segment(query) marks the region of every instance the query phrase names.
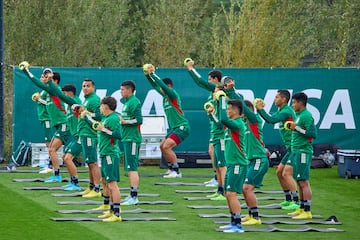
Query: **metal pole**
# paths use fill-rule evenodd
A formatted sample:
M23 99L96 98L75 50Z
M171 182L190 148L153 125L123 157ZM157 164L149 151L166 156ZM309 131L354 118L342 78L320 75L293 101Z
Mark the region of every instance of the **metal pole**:
M0 0L0 161L1 163L4 159L4 67L5 69L4 60L4 23L3 12L4 0Z

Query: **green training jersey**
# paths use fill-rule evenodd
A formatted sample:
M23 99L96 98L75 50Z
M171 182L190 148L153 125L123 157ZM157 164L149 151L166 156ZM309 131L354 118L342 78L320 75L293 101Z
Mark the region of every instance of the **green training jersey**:
M246 145L246 154L248 159L250 160L258 158L263 158L267 157L266 151L264 147L262 129L262 121L260 117L256 114L257 119L257 123L251 123L247 120L245 125L246 129L245 135Z
M152 86L159 94L163 96L163 106L170 128L176 128L181 126L190 125L182 109L181 104L181 99L179 95L175 89L168 87L155 73L151 73L153 74L147 75L147 78Z
M101 100L99 96L94 92L85 96L82 104L85 109L92 114L92 116L96 121L96 116L99 116L100 108L100 104ZM86 117L83 119L79 118L78 128L79 134L79 136L84 137L97 137L97 133L96 131L92 129L91 124L87 121Z
M291 151L296 152L313 153L312 140L316 138L317 136L317 130L314 123L314 120L311 113L310 113L306 108L298 112L296 112L296 117L295 122L297 125L294 131L292 131Z
M211 100L213 101L209 101L213 104L214 108L214 111L210 114L209 115L211 125L210 126L210 131L213 141L218 141L216 140L224 139L225 135L224 131L224 127L222 123L219 121L220 117L220 111L219 101L217 101Z
M78 117L79 117L77 113L74 113L74 112L69 104L66 104L66 117L67 115L69 129L72 136L78 136L78 121L79 123ZM76 103L77 104L81 104L81 100L76 96L73 97L73 98Z
M91 113L91 117L95 120L100 120L99 118L101 117L100 110L100 97L94 92L92 93L84 96L84 100L81 106ZM97 133L96 131L92 129L92 124L88 119L87 121L87 117L84 118L78 117L78 122L77 126L78 136L86 137L95 138L97 137ZM50 82L49 85L51 88L54 94L60 98L60 99L66 103L71 106L75 104L79 104L79 103L76 98L72 98L68 96L67 96L60 90L56 88L54 84Z
M267 114L264 109L258 110L258 112L265 121L272 124L279 123L279 132L286 149L290 150L291 148L291 143L292 135L291 131L288 131L284 129L284 123L287 121L294 121L295 117L295 113L291 106L286 105L278 109L278 111L271 115Z
M120 153L118 139L102 131L98 131L98 138L99 152L100 156L118 156ZM107 116L104 116L101 121L105 128L109 130L114 132L119 131L121 126L120 122L120 118L116 112L113 112Z
M23 71L34 84L40 88L48 93L46 100L46 110L48 113L50 118L50 122L52 127L56 126L60 124L67 123L66 112L64 104L65 103L58 98L53 92L49 85L49 83L46 84L40 81L40 79L36 77L26 69L24 67ZM60 86L55 86L58 88L61 90Z
M208 115L209 117L209 122L210 136L210 140L213 141L214 137L214 126L215 122L214 121L211 117L212 116ZM213 93L211 91L207 100L207 102L210 101L212 101L213 97Z
M51 92L49 92L47 104L47 110L49 114L50 118L51 125L54 126L65 123L67 123L66 113L65 106L64 102L62 101L56 96ZM61 87L60 86L56 86L60 89L61 91Z
M233 88L227 89L226 88L225 92L229 99L236 99L241 101L243 105L244 110L244 114L247 119L250 123L256 123L258 120L254 112L246 105L244 101L243 96L240 95L236 93L234 86Z
M226 111L225 97L220 97L220 119L222 123L225 127L225 158L227 166L232 165L248 165L248 160L246 156L245 135L245 125L243 120L240 116L234 119L228 118Z
M50 120L50 117L46 109L47 102L46 101L48 98L48 93L46 91L42 90L40 93L40 99L43 100L42 102L38 101L37 104L37 112L39 121L46 121Z
M188 72L196 84L200 87L210 92L210 94L208 98L208 102L209 101L213 99L213 95L212 94L217 86L219 86L217 84L204 80L198 72L194 69L190 70ZM219 139L224 136L224 130L218 128L217 124L215 124L211 119L210 122L210 138L211 140L215 140Z
M248 165L248 160L245 153L245 126L242 118L240 117L234 119L228 119L221 122L226 126L225 131L225 159L227 165Z
M225 91L227 95L230 99L236 99L241 101L243 105L246 130L246 135L245 139L246 143L246 155L249 160L257 158L262 158L267 157L265 146L263 142L262 121L258 114L255 114L246 104L242 96L237 94L234 88L230 88Z
M122 142L132 142L141 143L142 139L140 128L142 121L141 106L140 101L135 95L131 95L131 96L125 99L121 99L122 103L124 104L122 108L121 115L122 119L126 122L121 124L121 129Z

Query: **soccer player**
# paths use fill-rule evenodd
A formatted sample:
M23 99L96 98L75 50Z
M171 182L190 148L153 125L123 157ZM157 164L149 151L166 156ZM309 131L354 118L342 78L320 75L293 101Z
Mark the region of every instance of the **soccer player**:
M44 136L45 146L46 144L47 149L49 149L54 130L52 126L51 128L50 117L46 109L46 100L49 99L48 94L46 91L42 90L41 93L37 92L32 95L32 100L37 103L37 107L38 119L39 120L43 130ZM50 158L49 156L49 160L48 165L43 168L38 172L40 173L48 173L53 172L52 167L52 163ZM40 81L44 83L45 79L43 75L43 73L40 78Z
M170 128L169 132L165 138L160 144L160 148L162 153L164 157L168 163L170 171L169 174L162 176L165 178L180 178L183 176L179 170L179 166L177 162L177 157L173 149L186 139L190 133L190 128L189 123L181 107L181 100L179 95L173 87L173 81L169 78L165 78L161 81L160 77L155 74L155 69L153 65L147 63L146 68L147 68L144 72L151 85L159 94L163 96L163 106Z
M249 215L242 218L243 225L250 225L261 224L261 221L259 217L257 199L254 192L254 187L258 188L262 186L262 182L265 175L269 168L269 162L266 151L264 147L262 131L262 121L258 114L254 114L254 106L250 101L246 100L245 101L246 106L252 111L248 113L249 114L244 116L246 131L245 137L246 143L246 154L249 161L248 171L246 175L245 181L243 187L243 194L249 211Z
M214 158L218 161L214 161L215 169L217 170L219 182L218 180L218 188L215 194L206 196L211 198L209 200L226 200L226 197L224 195L224 180L226 172L225 149L225 135L224 131L216 131L216 134L214 134ZM223 130L224 127L220 120L220 107L219 102L216 98L218 92L224 90L222 86L217 86L214 91L212 100L205 103L204 108L207 113L212 124L216 129Z
M224 186L224 180L220 175L224 176L226 171L226 167L224 155L221 149L221 142L223 142L224 135L224 131L221 127L210 120L210 131L209 152L215 171L215 178L217 182L218 191L214 194L206 196L212 198L215 200L218 198L222 200L221 190ZM213 70L208 73L208 81L203 80L201 76L194 67L194 61L190 60L186 62L187 69L190 75L194 81L199 87L203 88L209 92L209 96L208 101L211 101L213 98L213 93L216 87L220 85L222 75L221 71L217 70ZM215 181L206 182L207 186L214 186Z
M290 98L290 92L287 90L278 90L274 102L277 107L278 107L278 111L271 115L267 114L264 109L264 105L263 101L257 101L256 108L261 117L268 123L274 124L279 122L279 132L283 142L287 151L277 168L276 173L281 186L285 194L285 201L280 203L283 209L291 210L295 210L299 208L299 200L296 183L293 177L293 166L290 164L288 164L288 159L291 154L291 132L284 129L284 123L287 121L293 121L295 118L295 113L293 109L288 105Z
M227 101L227 107L226 104L225 95L217 95L220 102L220 117L221 121L225 127L225 156L227 168L225 179L225 193L231 217L231 222L227 225L219 227L224 232L244 232L241 223L241 206L236 194L242 194L242 188L248 168L248 160L245 151L245 127L244 122L241 116L243 113L243 105L241 101L236 99Z
M134 82L130 80L123 81L121 84L120 92L122 96L121 102L125 105L123 105L121 113L121 131L122 141L124 149L124 168L128 173L130 185L130 194L122 203L122 205L134 205L139 202L138 197L139 176L138 171L138 160L139 150L142 139L140 128L142 121L141 106L140 101L134 94L136 86Z
M254 191L254 187L261 187L264 176L268 170L269 164L267 156L262 139L262 122L259 116L254 113L254 107L252 103L248 101L244 101L240 95L235 92L235 82L233 78L229 76L224 76L221 81L229 98L240 100L244 107L244 117L246 129L246 133L245 137L246 143L246 154L249 161L248 171L246 177L243 187L243 194L249 210L249 215L242 218L243 225L249 225L262 224L258 213L257 200Z
M291 155L288 160L294 165L294 177L299 187L300 197L300 208L289 214L289 215L293 215L292 219L312 219L311 208L310 210L311 205L312 193L309 180L310 178L310 167L313 153L312 140L317 137L317 132L312 115L306 108L308 98L306 94L302 92L292 95L292 106L296 114L296 118L295 121L291 121L285 122L285 128L292 131L291 151Z
M77 169L73 161L73 159L79 156L82 150L81 143L79 139L78 122L79 122L78 117L79 113L71 108L71 104L75 101L75 104L81 104L81 100L76 96L76 87L71 84L64 85L61 92L53 83L49 82L53 94L57 96L66 103L66 113L68 120L68 124L71 136L71 140L69 142L64 148L64 152L63 159L68 171L70 175L70 183L64 186L64 191L77 191L81 190L78 179L77 173Z
M49 153L54 169L54 174L50 177L45 180L46 183L53 182L62 182L62 178L60 174L60 166L58 157L57 152L60 147L67 144L70 138L70 134L69 129L67 124L66 111L64 107L64 103L56 96L52 94L51 90L48 84L49 81L51 81L60 88L58 85L60 81L60 73L54 72L49 68L44 68L43 75L44 81L42 82L37 78L29 71L28 67L21 63L19 67L30 79L35 85L49 93L47 101L46 108L49 114L50 118L51 126L55 128L55 132L52 139L50 144Z
M89 188L81 192L84 198L101 197L100 186L100 170L98 164L97 143L98 145L97 135L97 131L91 128L92 121L101 119L100 108L100 97L96 95L95 88L95 84L93 80L89 79L85 79L82 84L82 90L84 94L84 99L81 106L72 98L67 98L58 92L58 95L77 112L79 113L77 131L78 129L79 142L81 143L82 153L82 157L84 161L88 164L89 170Z
M119 168L120 164L120 152L117 140L121 138L120 131L121 127L120 123L120 119L118 115L115 111L117 104L116 98L111 97L104 97L101 101L100 109L101 113L104 117L102 118L101 123L94 123L93 126L98 131L99 145L99 151L101 159L101 172L103 188L104 201L104 205L110 204L110 211L103 212L105 213L98 218L103 218L103 222L117 222L122 220L120 214L120 205L121 195L117 184L120 180Z

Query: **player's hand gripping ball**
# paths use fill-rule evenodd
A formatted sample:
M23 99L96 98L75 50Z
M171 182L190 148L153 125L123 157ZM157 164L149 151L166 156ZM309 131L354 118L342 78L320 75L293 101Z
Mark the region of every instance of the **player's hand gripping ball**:
M284 124L284 129L287 130L292 130L291 127L291 126L293 123L293 121L286 121Z
M217 100L221 99L219 98L223 96L226 97L226 93L224 91L220 90L216 92L215 95L215 99Z
M263 99L259 98L255 98L253 102L253 104L255 107L255 109L257 105L260 104L261 104L262 107L265 107L265 101L264 103Z
M184 61L184 65L187 66L187 63L191 61L194 61L190 58L186 58Z
M96 121L94 123L93 121L92 128L92 129L97 130L98 130L99 126L100 126L100 122Z
M152 68L155 68L151 65L153 64L144 64L143 67L143 71L145 75L146 73L146 75L151 73Z
M37 92L33 94L31 98L33 102L34 100L35 102L38 101L39 97L40 99L40 94Z
M90 113L86 110L83 110L80 114L80 118L82 119L86 118L84 117Z
M25 68L29 69L30 68L30 64L26 61L24 61L19 64L19 69L22 70Z
M213 107L213 104L210 102L206 102L204 105L204 110L206 111L211 107Z

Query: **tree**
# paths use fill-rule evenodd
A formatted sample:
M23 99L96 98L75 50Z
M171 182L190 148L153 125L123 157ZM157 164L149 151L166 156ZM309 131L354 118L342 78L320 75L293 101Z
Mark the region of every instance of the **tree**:
M192 57L199 66L206 66L210 61L211 54L209 51L211 42L209 40L211 36L211 24L210 20L211 14L211 8L208 1L204 1L190 0L186 1L178 0L171 1L171 5L168 0L158 0L149 6L148 11L145 21L144 37L145 49L144 61L153 63L157 66L166 67L176 67L183 66L183 60L187 57Z

